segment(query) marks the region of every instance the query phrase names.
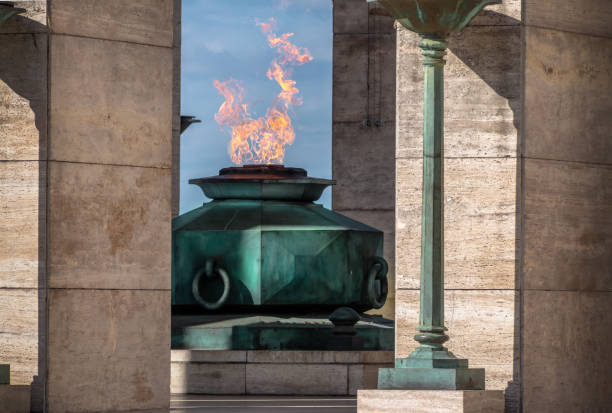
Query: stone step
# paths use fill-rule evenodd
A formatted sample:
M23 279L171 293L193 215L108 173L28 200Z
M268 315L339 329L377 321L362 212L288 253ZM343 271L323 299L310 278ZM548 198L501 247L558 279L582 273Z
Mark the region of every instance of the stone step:
M263 350L241 351L189 350L171 350L171 392L175 394L197 394L220 395L226 394L257 395L317 395L342 396L355 395L358 389L374 389L377 385L379 367L393 367L394 355L392 351L277 351Z
M30 385L18 385L0 384L0 412L5 413L30 413Z

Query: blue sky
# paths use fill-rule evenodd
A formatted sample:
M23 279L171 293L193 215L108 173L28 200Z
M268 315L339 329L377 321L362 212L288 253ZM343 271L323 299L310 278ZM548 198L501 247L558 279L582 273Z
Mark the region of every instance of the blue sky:
M229 133L221 130L213 117L224 99L213 86L213 81L231 77L240 81L245 90L245 100L254 116L263 116L280 87L265 76L275 53L268 45L266 38L256 23L274 17L277 23L277 34L293 32L292 43L308 49L314 58L312 62L294 68L292 76L303 100L303 105L293 107L291 116L296 134L295 142L287 148L284 162L286 166L307 168L310 177L331 178L331 109L332 63L332 0L182 0L182 11L181 115L195 115L202 123L192 125L181 137L181 187L180 212L184 213L201 205L205 198L199 188L188 184L188 179L216 175L221 168L233 165L228 154ZM327 189L320 202L330 208L331 191Z

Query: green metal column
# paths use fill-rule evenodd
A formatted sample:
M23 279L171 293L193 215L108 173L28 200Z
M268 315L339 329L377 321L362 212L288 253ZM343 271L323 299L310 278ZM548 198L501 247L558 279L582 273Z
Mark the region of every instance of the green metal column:
M424 70L424 127L423 160L421 262L420 269L420 324L415 338L425 350L432 348L439 348L449 337L445 335L444 318L444 235L443 159L444 111L444 78L443 74L447 44L443 39L432 37L424 37L419 45L422 50Z
M443 149L444 111L444 58L448 44L445 39L451 34L461 31L487 4L499 3L499 0L440 0L423 2L411 0L377 0L381 5L407 29L420 34L422 39L419 45L422 50L424 70L424 117L421 256L420 275L420 321L415 340L420 344L408 357L396 359L395 368L379 369L378 389L389 389L440 390L444 389L463 390L483 390L485 385L485 373L483 368L468 368L468 359L458 359L442 345L450 338L445 334L444 317L444 153Z

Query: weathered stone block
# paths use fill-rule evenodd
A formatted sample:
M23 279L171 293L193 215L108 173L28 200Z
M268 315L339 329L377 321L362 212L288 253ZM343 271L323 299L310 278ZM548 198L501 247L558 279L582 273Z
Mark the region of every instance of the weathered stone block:
M526 289L561 290L612 290L612 185L612 166L571 163L525 159L525 219L524 285Z
M368 111L368 34L335 34L333 44L333 78L332 117L334 122L360 122L367 119Z
M46 182L44 178L46 170L46 163L37 161L20 162L0 162L0 234L0 288L44 288L44 280L40 273L44 270L44 242L45 188Z
M395 24L395 20L388 12L384 7L377 3L368 3L368 14L369 12L368 27L369 33L395 33L396 29ZM392 50L396 49L395 48L395 44L393 44Z
M432 412L449 413L504 413L504 395L502 391L463 391L441 390L359 390L358 395L358 413L402 413L406 412L417 413L428 413Z
M520 26L478 26L467 28L450 39L445 72L445 157L515 157L517 153L520 112L520 70L521 31ZM423 72L422 59L418 45L419 36L407 30L398 30L397 68L397 157L421 158L423 141Z
M131 0L127 2L120 0L91 1L73 0L53 0L50 4L50 24L52 32L65 34L146 44L171 47L173 39L173 0Z
M285 394L308 395L339 395L348 393L348 369L347 365L301 364L246 364L246 388L247 394Z
M172 49L127 43L68 36L53 35L51 39L50 76L50 158L54 160L170 168L172 160Z
M45 354L44 345L44 331L45 291L36 289L0 288L0 364L10 364L10 381L12 385L23 385L28 387L28 404L30 400L30 387L32 392L32 408L42 411L43 401L43 392L44 358L38 356ZM2 395L0 398L0 411L5 412L1 408Z
M57 288L170 289L171 212L170 169L147 168L56 162L51 162L49 170L49 254L50 286Z
M502 159L493 158L489 159L445 159L445 185L445 288L515 289L516 252L517 248L516 209L517 160L513 158ZM398 288L419 288L422 167L421 159L397 159L396 216L396 275Z
M368 5L366 1L356 0L333 0L333 30L334 34L339 33L357 33L361 34L368 33Z
M0 160L31 160L46 159L47 113L47 34L0 34L0 47L2 54L0 61Z
M395 140L393 123L381 128L364 128L361 123L352 122L348 123L334 123L333 127L332 168L332 175L337 182L332 193L334 210L377 209L392 210L394 205L395 175L393 164L395 149Z
M513 291L495 290L480 291L468 290L447 290L445 294L445 323L451 340L446 345L457 357L469 359L470 367L485 368L486 389L505 390L518 375L518 341L515 337L518 324L518 315L516 309L517 294ZM419 317L419 290L397 290L396 295L396 358L407 357L418 344L413 338L416 333Z
M612 93L612 72L609 65L612 60L612 39L531 27L525 27L525 139L524 150L527 157L612 164L612 140L609 135L612 128ZM575 7L582 11L582 2L565 2L559 7ZM612 18L612 3L607 7ZM601 16L599 10L591 10ZM549 1L543 2L550 6Z
M378 384L378 370L381 368L393 368L393 362L386 364L353 365L349 365L348 375L349 385L348 395L356 395L358 390L369 389L376 389Z
M171 387L170 391L174 394L180 393L203 394L246 394L245 381L245 376L246 364L198 363L178 363L172 362L172 368Z
M169 408L170 370L170 292L166 291L50 289L49 295L48 403L50 411L70 411L87 412Z
M612 19L612 4L607 0L583 0L579 1L565 0L524 0L525 23L530 25L562 30L567 32L582 33L605 37L612 37L612 25L609 24Z
M367 118L371 124L370 128L376 128L382 126L376 126L376 122L385 122L383 127L391 129L392 125L390 123L395 121L396 99L396 34L394 30L393 33L371 34L368 39L368 99Z
M24 385L10 385L0 384L0 411L4 413L30 413L30 386Z
M612 292L531 291L527 290L524 294L523 341L523 409L527 412L607 412L612 404L612 378L609 373L612 366L612 356L608 349L612 336L612 314L609 310L612 302Z
M171 352L171 362L217 362L232 363L237 362L246 363L247 359L247 351L231 350L181 350L173 349Z

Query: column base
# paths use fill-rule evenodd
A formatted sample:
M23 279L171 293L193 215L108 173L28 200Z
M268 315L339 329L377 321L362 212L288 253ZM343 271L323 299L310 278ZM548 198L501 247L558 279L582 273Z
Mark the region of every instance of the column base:
M464 391L442 390L358 390L358 413L429 413L434 412L457 413L504 413L504 394L502 390L476 390Z
M482 368L468 368L462 368L387 368L379 369L378 389L417 390L484 390L485 386L485 370Z

